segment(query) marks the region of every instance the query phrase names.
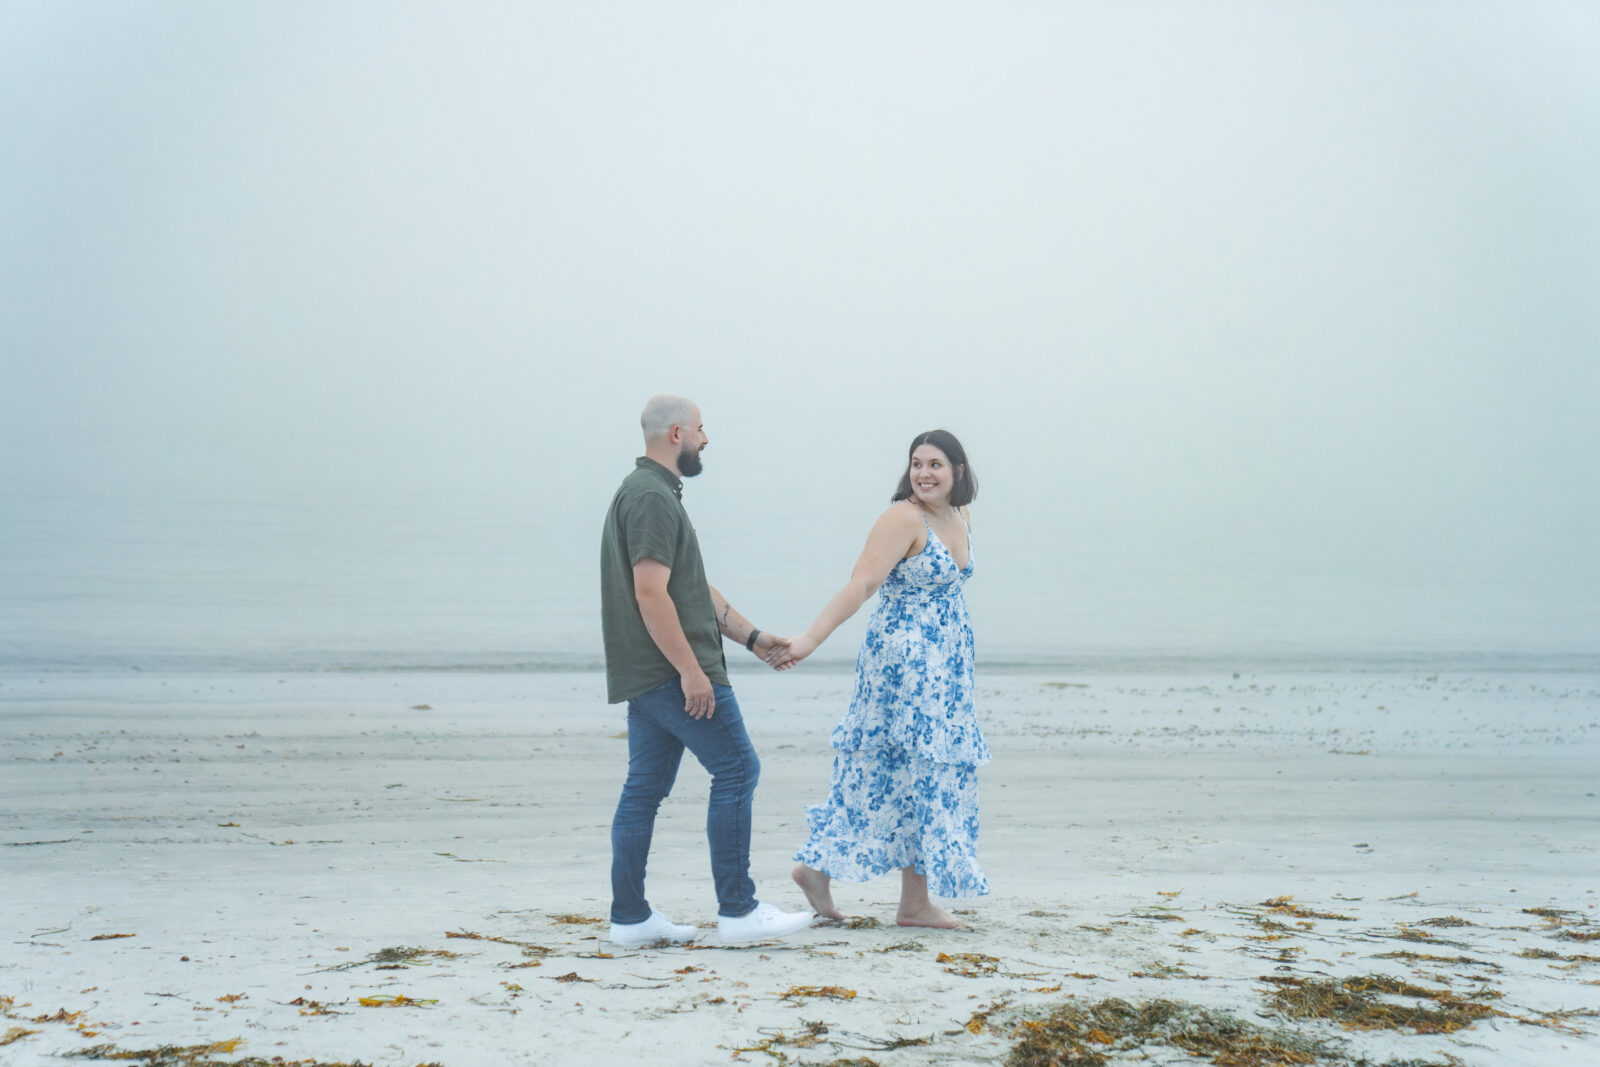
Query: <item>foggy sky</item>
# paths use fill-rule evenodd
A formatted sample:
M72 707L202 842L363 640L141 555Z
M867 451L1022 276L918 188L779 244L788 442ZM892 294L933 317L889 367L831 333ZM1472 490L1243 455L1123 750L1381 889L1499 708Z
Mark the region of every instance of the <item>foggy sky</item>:
M977 512L1011 593L1056 588L1054 574L1142 558L1177 575L1220 564L1365 584L1474 582L1541 588L1563 606L1499 631L1481 599L1482 641L1589 650L1600 637L1600 501L1594 464L1600 441L1600 7L1584 3L508 4L7 2L0 5L0 479L6 496L185 489L243 496L304 484L423 495L470 483L539 498L589 529L633 454L642 399L667 388L699 399L712 441L694 505L727 543L804 537L809 516L825 516L827 572L842 578L916 431L944 425L964 437L984 483Z

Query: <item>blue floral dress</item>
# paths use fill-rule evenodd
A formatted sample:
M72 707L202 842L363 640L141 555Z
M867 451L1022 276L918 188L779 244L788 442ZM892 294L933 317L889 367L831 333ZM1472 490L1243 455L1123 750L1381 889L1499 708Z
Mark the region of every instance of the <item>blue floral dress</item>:
M987 895L988 883L976 859L979 813L976 769L991 757L977 723L973 697L974 640L962 587L974 571L968 530L969 561L963 570L929 525L923 552L897 563L884 582L858 657L851 707L830 736L835 755L827 801L807 808L810 837L794 858L837 879L861 882L896 868L910 867L927 878L929 892L942 898Z

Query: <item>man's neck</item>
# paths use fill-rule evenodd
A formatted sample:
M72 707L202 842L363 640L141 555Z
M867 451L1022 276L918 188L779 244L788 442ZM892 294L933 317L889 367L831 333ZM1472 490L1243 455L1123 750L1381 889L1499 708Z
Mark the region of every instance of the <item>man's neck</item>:
M646 457L658 463L669 471L676 477L682 477L677 465L678 451L670 446L660 448L647 446L645 453Z

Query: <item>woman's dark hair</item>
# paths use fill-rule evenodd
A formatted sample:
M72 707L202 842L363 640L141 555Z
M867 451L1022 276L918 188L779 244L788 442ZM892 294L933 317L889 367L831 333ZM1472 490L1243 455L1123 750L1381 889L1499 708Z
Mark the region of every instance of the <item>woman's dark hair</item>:
M953 469L953 484L950 500L952 506L960 507L969 503L976 497L978 489L977 478L967 458L964 448L954 435L942 428L922 433L913 439L908 450L907 467L892 498L892 502L898 502L909 498L913 495L909 467L911 456L919 446L926 444L934 446L944 453Z

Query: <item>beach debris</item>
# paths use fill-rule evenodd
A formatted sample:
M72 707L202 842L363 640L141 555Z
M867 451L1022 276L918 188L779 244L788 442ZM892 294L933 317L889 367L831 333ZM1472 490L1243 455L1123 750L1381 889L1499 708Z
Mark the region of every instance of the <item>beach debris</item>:
M1516 1018L1477 999L1465 999L1447 990L1431 989L1388 975L1361 975L1338 980L1326 979L1313 980L1290 976L1268 976L1260 979L1276 987L1268 998L1275 1011L1288 1018L1327 1020L1353 1030L1411 1030L1418 1034L1449 1034L1491 1017ZM1479 995L1491 999L1499 995L1486 991Z
M1495 971L1501 971L1501 967L1494 963L1465 956L1456 956L1452 957L1406 951L1397 951L1388 953L1378 954L1372 958L1399 960L1410 963L1432 963L1484 968Z
M602 918L592 917L569 913L564 913L551 916L550 923L557 925L601 925L607 921Z
M796 1001L802 999L831 999L844 1000L855 999L858 991L834 985L823 986L805 985L796 985L781 993L774 993L781 1001Z
M413 998L404 994L377 994L358 998L358 1003L363 1007L418 1007L435 1005L440 1002L436 999L429 999Z
M349 970L368 965L375 965L377 969L397 970L405 966L430 966L433 960L451 960L460 958L460 954L444 950L434 950L420 947L396 946L383 949L360 960L324 968L309 973L319 973ZM348 951L348 949L337 949L337 951Z
M871 951L878 954L901 951L919 952L926 951L926 944L917 940L908 940L891 944Z
M773 1056L782 1062L788 1058L784 1055L773 1051L775 1047L812 1048L825 1043L824 1038L829 1032L827 1023L820 1021L802 1021L802 1030L792 1035L785 1033L782 1029L774 1031L762 1029L757 1032L770 1035L755 1045L733 1049L734 1053L757 1052L765 1053Z
M88 940L92 942L99 941L104 941L133 938L137 936L135 933L110 933L91 936Z
M299 1014L303 1016L328 1016L346 1014L329 1009L324 1003L301 997L289 1002L287 1006L296 1006L299 1010Z
M447 931L445 937L451 938L481 940L511 945L521 948L524 957L532 958L541 957L552 954L554 950L548 947L534 943L514 939L482 934L469 931Z
M1158 921L1186 922L1187 920L1181 915L1175 912L1162 910L1158 908L1153 908L1146 911L1133 913L1135 918Z
M1566 955L1547 950L1530 948L1518 953L1519 958L1531 959L1552 960L1575 965L1580 964L1600 964L1600 956L1578 954Z
M1461 948L1467 947L1464 943L1445 939L1412 925L1402 923L1397 931L1391 934L1384 935L1395 939Z
M426 703L419 704L410 706L410 710L427 711L433 710L430 705Z
M590 983L594 983L598 981L597 979L585 978L579 975L575 972L568 972L567 974L556 976L547 976L546 980L554 981L564 983L577 983L581 982Z
M138 1061L135 1067L369 1067L360 1061L326 1061L318 1059L303 1059L287 1060L280 1057L267 1058L254 1056L228 1060L214 1058L219 1053L230 1052L243 1042L241 1038L209 1045L169 1046L144 1050L121 1050L110 1044L65 1053L65 1057L101 1060ZM417 1064L417 1067L443 1067L438 1062Z
M0 1037L0 1047L12 1044L24 1038L42 1032L19 1026L11 1026Z
M958 953L952 954L941 952L936 957L935 962L947 965L945 971L959 976L972 978L992 975L998 971L1000 960L996 957L978 953Z
M1335 1049L1313 1038L1281 1030L1263 1028L1224 1013L1181 1002L1159 999L1137 1005L1112 997L1086 1006L1069 1000L1043 1019L1024 1019L1013 1032L1018 1039L1006 1061L1009 1067L1099 1067L1111 1063L1111 1054L1153 1046L1175 1049L1225 1067L1280 1067L1342 1061Z
M978 1035L991 1028L991 1017L996 1014L1005 1010L1010 1006L1008 1001L998 999L986 1008L981 1008L973 1013L966 1023L962 1024L962 1030L952 1032L958 1034L964 1031L973 1035Z
M1331 912L1319 912L1293 904L1293 896L1281 896L1259 903L1258 907L1265 908L1271 913L1285 915L1300 919L1343 921L1348 922L1356 921L1355 917Z
M233 1038L213 1043L184 1046L163 1046L147 1050L120 1050L113 1044L105 1044L66 1053L66 1057L75 1058L128 1061L147 1060L146 1067L184 1067L213 1064L216 1054L235 1052L244 1042L242 1038Z

